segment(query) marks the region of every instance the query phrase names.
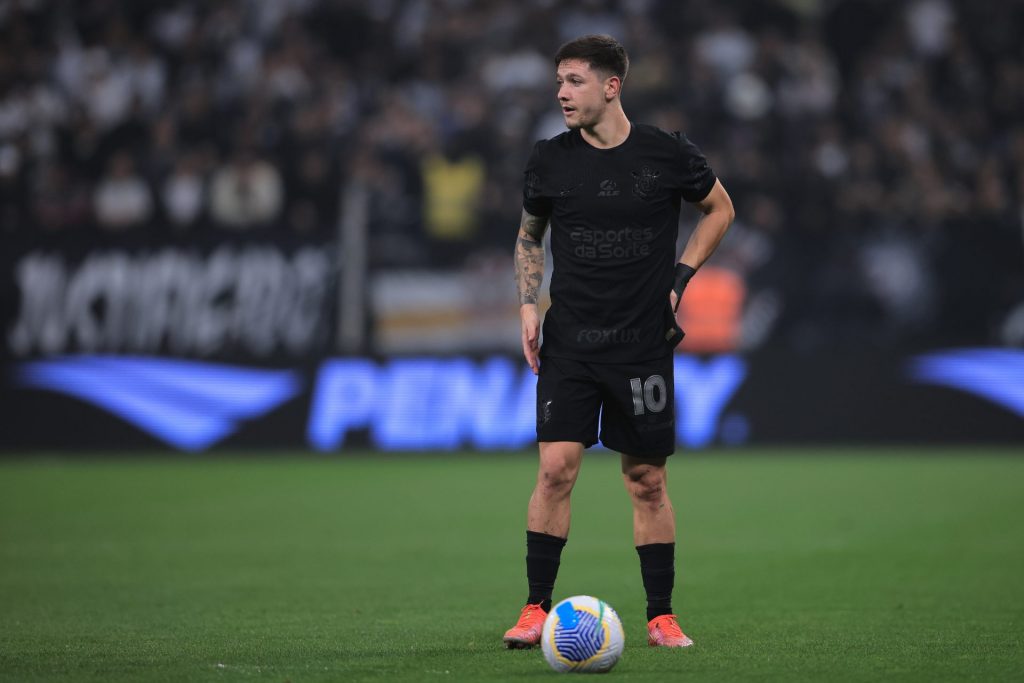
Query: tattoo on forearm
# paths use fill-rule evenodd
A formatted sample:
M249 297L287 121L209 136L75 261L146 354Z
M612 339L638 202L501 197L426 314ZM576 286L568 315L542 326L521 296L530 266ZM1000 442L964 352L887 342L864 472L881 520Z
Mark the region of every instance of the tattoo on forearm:
M519 235L515 250L515 272L520 304L537 304L539 296L539 292L543 279L545 256L543 242L543 237L548 225L548 219L535 216L523 210Z
M543 280L545 252L542 242L534 241L526 236L521 232L516 244L515 257L515 272L520 304L537 304L539 296L539 290Z
M521 218L521 223L520 227L521 231L533 238L537 242L541 242L547 227L548 222L548 218L537 217L523 210Z

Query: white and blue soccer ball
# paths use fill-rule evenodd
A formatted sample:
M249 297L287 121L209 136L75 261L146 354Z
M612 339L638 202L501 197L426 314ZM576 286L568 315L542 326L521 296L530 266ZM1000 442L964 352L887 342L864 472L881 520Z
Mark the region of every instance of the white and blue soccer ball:
M542 631L541 644L545 658L551 667L559 672L575 672L596 673L607 672L615 665L621 656L624 646L624 631L619 617L611 606L599 599L591 596L575 596L563 600L553 607L545 621Z

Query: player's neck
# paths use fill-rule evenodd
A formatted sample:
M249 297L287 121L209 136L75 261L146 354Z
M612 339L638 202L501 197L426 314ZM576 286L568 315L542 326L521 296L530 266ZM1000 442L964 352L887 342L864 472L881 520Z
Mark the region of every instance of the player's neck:
M589 127L580 128L582 136L587 143L599 149L609 149L621 145L629 136L631 129L631 124L620 105L616 102L615 106L610 106L600 121Z

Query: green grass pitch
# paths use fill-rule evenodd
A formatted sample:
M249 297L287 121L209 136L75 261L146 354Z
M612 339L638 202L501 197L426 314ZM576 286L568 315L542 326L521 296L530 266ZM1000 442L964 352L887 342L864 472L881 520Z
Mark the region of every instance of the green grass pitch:
M85 462L59 458L0 461L0 681L546 681L553 676L539 651L504 651L500 639L524 600L525 506L536 470L534 453L385 456L345 452L328 456L280 453L274 457L122 457ZM646 647L643 593L631 533L630 507L612 454L588 453L574 498L574 519L554 597L591 593L611 603L623 617L627 650L609 678L626 681L1024 680L1024 457L1007 450L805 450L677 454L670 463L670 487L680 523L675 607L696 646L683 652Z

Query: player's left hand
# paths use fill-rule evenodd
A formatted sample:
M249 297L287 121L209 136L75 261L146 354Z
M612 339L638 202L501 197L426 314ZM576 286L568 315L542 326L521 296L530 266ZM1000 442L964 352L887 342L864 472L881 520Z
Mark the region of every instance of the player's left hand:
M540 330L539 316L536 304L522 304L520 311L521 317L522 339L524 357L536 376L539 372L539 352Z

